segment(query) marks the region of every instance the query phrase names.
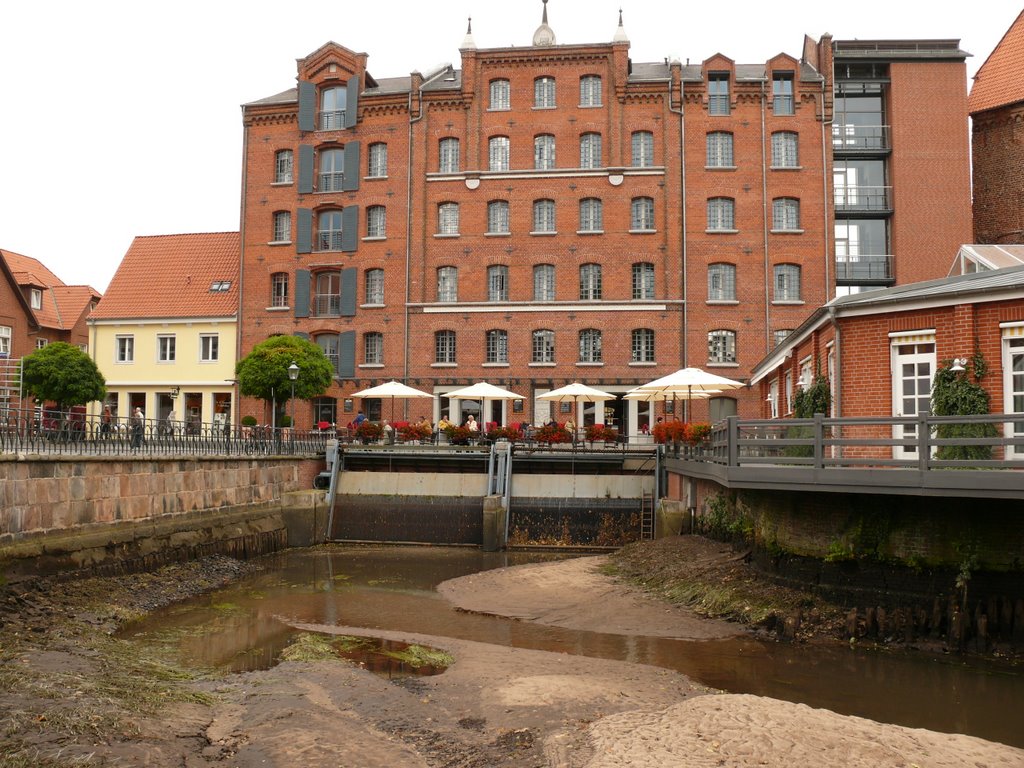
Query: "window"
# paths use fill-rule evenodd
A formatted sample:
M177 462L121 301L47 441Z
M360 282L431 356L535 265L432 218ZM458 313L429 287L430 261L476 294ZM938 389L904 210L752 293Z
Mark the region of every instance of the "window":
M289 212L285 211L279 211L274 213L273 218L273 242L286 243L291 241L291 216Z
M337 422L337 399L330 397L320 397L312 400L313 416L314 422L322 422L333 425Z
M787 370L784 379L786 406L786 413L792 413L793 409L793 375L791 370Z
M30 304L32 309L41 309L42 305L42 291L33 287L30 291Z
M506 364L509 362L508 357L508 335L506 330L489 330L486 334L486 353L485 362L493 364Z
M510 109L510 83L508 80L500 79L491 81L490 86L490 96L489 109L494 110L506 110Z
M459 204L452 202L441 203L438 207L438 233L446 235L455 235L459 234Z
M289 282L289 277L287 273L275 273L271 275L271 307L285 307L289 306L288 288Z
M771 164L773 168L791 168L798 167L798 134L794 132L780 131L772 134L772 159Z
M598 168L602 167L602 137L600 133L583 133L580 138L580 168L587 169Z
M215 280L212 281L209 289L211 293L220 292L228 292L231 287L231 280Z
M176 358L176 337L173 335L158 335L157 339L158 345L158 362L174 362Z
M367 237L374 238L382 238L386 237L386 207L381 205L368 206L366 211L367 233Z
M733 134L729 132L720 131L708 133L706 139L706 167L734 167Z
M532 331L532 350L531 363L543 363L550 364L555 362L554 351L554 346L555 336L554 331L546 329Z
M315 277L314 315L321 317L336 317L341 315L341 277L338 271L319 272Z
M734 331L728 330L714 330L708 333L708 359L710 363L736 363L736 335Z
M452 266L444 266L437 269L437 301L447 303L458 302L458 271L456 267Z
M773 73L773 111L775 115L779 116L794 115L794 77L792 72Z
M444 330L435 333L435 363L442 364L452 364L456 363L456 335L454 331Z
M585 107L594 107L602 105L602 81L600 76L594 75L588 75L580 78L580 106Z
M794 198L776 198L773 202L773 217L772 228L775 230L800 230L800 204L798 199Z
M200 362L215 362L219 360L219 334L213 333L211 334L200 334Z
M774 301L800 301L800 266L793 264L779 264L774 267Z
M534 108L554 108L556 104L555 78L548 76L543 76L535 79L534 84Z
M385 303L384 298L384 269L375 268L366 270L364 279L365 283L365 303L372 305L382 305Z
M724 231L732 231L735 229L734 212L734 200L730 198L709 198L707 205L707 214L708 218L707 225L707 230Z
M786 338L792 333L793 329L777 329L772 332L773 342L773 346L777 346L785 341Z
M47 338L40 337L36 339L35 345L35 349L39 350L45 348L49 342Z
M492 265L487 268L488 290L488 301L494 302L508 300L508 267L505 265Z
M439 146L439 171L443 173L457 173L460 169L460 146L459 139L451 137L440 139Z
M0 326L0 357L8 358L11 353L11 348L12 328L9 326Z
M603 230L603 210L602 201L597 198L586 198L580 201L580 231L585 232L599 232Z
M368 153L368 177L381 178L388 176L387 155L387 144L382 142L369 144Z
M654 145L653 133L646 131L637 131L632 133L631 141L632 149L632 165L635 167L651 167L654 163L653 159Z
M346 87L325 88L321 93L320 130L338 130L345 128L345 113L347 101Z
M319 152L320 167L318 187L318 192L328 192L343 191L344 182L344 150L336 147L331 149L324 149Z
M293 150L281 150L275 153L275 164L274 183L293 183Z
M580 300L598 300L602 298L602 280L601 265L592 263L580 265L580 285L579 296Z
M708 110L710 115L724 116L730 114L729 81L729 72L711 72L708 78Z
M319 335L315 337L315 343L320 347L330 364L336 376L339 371L339 336L335 333L328 333Z
M535 169L542 170L551 170L556 167L555 154L555 136L548 134L542 134L535 137L534 143L535 165Z
M633 329L631 336L631 362L638 363L651 363L655 361L654 352L654 331L651 329Z
M535 200L533 206L533 223L532 232L556 232L555 219L556 207L554 201L549 199Z
M598 363L602 362L602 334L600 330L596 329L584 329L579 332L579 362L584 363Z
M736 268L734 264L724 263L713 263L708 266L708 301L736 301Z
M342 213L339 209L321 212L318 217L318 228L317 251L340 251L342 247Z
M655 229L654 218L654 202L652 198L646 197L633 198L631 205L631 218L630 229L633 231L652 231Z
M383 344L384 338L382 333L376 332L368 332L363 334L363 354L364 364L369 365L381 365L384 363L383 356Z
M510 232L509 225L509 203L506 201L499 200L497 201L490 201L487 206L487 234L507 234Z
M505 171L509 170L509 157L510 147L509 138L504 136L490 137L489 144L489 171L494 172Z
M555 301L555 267L551 264L538 264L533 269L534 291L534 301Z
M654 270L654 264L647 262L641 262L632 264L632 298L635 300L654 299L655 295Z
M115 339L115 362L120 363L130 363L134 362L134 337L130 335L118 335Z

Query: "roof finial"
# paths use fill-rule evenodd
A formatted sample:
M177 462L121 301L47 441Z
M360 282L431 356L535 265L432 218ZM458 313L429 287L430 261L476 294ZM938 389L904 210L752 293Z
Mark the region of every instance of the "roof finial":
M628 43L629 41L624 29L623 16L622 10L620 7L619 12L618 26L613 39L612 43L618 43L623 42Z
M547 8L546 8L548 0L542 0L543 4L543 8L542 21L543 25L548 23L547 12Z
M555 35L548 23L547 8L547 4L548 0L542 0L543 4L542 22L534 34L533 39L533 46L551 46L556 44Z
M460 46L460 50L473 49L477 49L472 34L471 17L468 17L467 30L465 37Z

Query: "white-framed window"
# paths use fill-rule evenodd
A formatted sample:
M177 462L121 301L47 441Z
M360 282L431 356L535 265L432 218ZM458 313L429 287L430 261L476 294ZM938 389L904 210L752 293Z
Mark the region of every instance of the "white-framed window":
M495 302L508 301L508 277L509 275L508 266L504 265L490 265L487 269L488 291L488 301Z
M383 356L383 346L384 338L382 333L378 332L367 332L363 334L363 341L364 353L363 357L365 365L381 365L384 363Z
M42 289L30 288L30 307L35 310L41 309L42 305Z
M633 329L631 336L631 362L638 363L650 363L655 361L655 353L654 349L655 333L653 329L642 329Z
M508 353L508 334L506 330L498 329L493 329L486 332L485 362L492 364L506 364L509 362Z
M585 169L602 168L602 137L600 133L592 132L588 132L581 135L580 140L580 168Z
M534 266L533 271L534 290L533 293L534 301L554 301L556 293L555 282L555 268L553 264L539 264Z
M374 238L382 238L386 237L386 207L382 205L373 205L366 208L367 237Z
M772 150L771 164L773 168L794 168L799 166L798 147L798 133L790 131L779 131L773 133L771 138Z
M732 132L722 131L716 131L706 134L706 167L734 167L734 151L733 147L734 139Z
M0 357L8 358L11 354L12 327L8 326L0 326Z
M556 105L556 82L554 77L548 76L542 76L534 79L534 108L554 108Z
M280 150L275 153L275 164L274 183L293 183L293 151L289 149L284 150Z
M35 347L37 350L45 348L49 342L48 338L38 337L35 343Z
M488 108L491 110L510 110L510 81L503 79L491 80L489 91L490 99Z
M342 191L344 186L344 159L345 153L343 149L337 148L329 148L318 151L320 168L317 191L322 192L333 192Z
M1024 414L1024 336L1018 335L1024 330L1019 327L1003 327L1002 332L1003 398L1003 413L1020 415ZM1024 453L1024 418L1005 423L1004 436L1017 441L1006 447L1007 458L1020 459Z
M589 328L579 331L579 362L584 363L599 363L603 361L602 352L602 332L598 329Z
M724 329L717 329L708 332L708 359L709 363L731 364L737 362L736 349L736 335L735 331Z
M531 362L549 364L555 362L555 334L553 330L547 329L540 329L532 331L532 347Z
M736 265L728 263L713 263L708 266L708 301L736 301Z
M315 289L313 315L319 317L338 317L341 313L341 273L337 269L321 271L315 275Z
M589 232L599 232L603 230L603 206L602 201L598 198L585 198L580 201L580 231Z
M794 73L790 72L781 72L777 73L773 73L773 113L777 116L786 116L794 114Z
M383 142L376 142L370 144L368 148L368 176L374 178L383 178L388 176L388 167L387 144Z
M777 346L785 341L786 338L792 333L793 329L777 329L772 331L773 347Z
M787 369L785 376L785 387L786 413L788 414L793 412L793 399L794 397L792 371Z
M769 387L768 401L769 405L769 417L774 419L779 417L779 383L778 379L775 379L770 382Z
M342 250L342 225L343 219L341 210L328 210L319 213L317 219L318 223L317 238L317 251L321 252Z
M585 75L580 78L580 107L596 107L602 105L602 78L598 75Z
M219 360L219 334L215 333L200 334L200 362L215 362Z
M551 170L556 167L555 150L555 139L554 135L548 134L541 134L534 137L535 170Z
M460 142L458 138L450 137L446 137L439 140L439 172L444 173L457 173L460 169Z
M438 205L438 233L445 235L455 235L459 234L459 204L454 202L445 202Z
M809 388L813 382L812 361L812 356L807 356L801 360L799 370L800 372L797 386L803 389Z
M502 200L495 200L489 202L487 206L487 234L507 234L510 232L509 211L509 205L508 201Z
M339 335L335 333L318 334L314 339L315 343L319 346L330 363L335 375L339 373L340 349Z
M443 266L437 269L437 301L443 303L453 303L458 301L458 269L454 266Z
M325 88L321 92L320 130L326 131L343 129L345 125L345 116L347 104L347 90L345 86Z
M799 265L793 264L779 264L774 266L774 301L800 301L800 284L801 270Z
M636 300L655 299L655 281L654 264L649 262L640 262L632 264L632 298Z
M654 165L654 137L652 132L648 131L636 131L631 134L632 167L650 167Z
M730 114L730 103L729 86L730 76L728 72L710 72L708 78L708 111L710 115L719 116L725 116Z
M456 332L449 330L443 330L435 333L435 363L442 364L452 364L456 363Z
M176 338L174 334L159 334L157 337L157 345L158 361L164 363L176 361Z
M773 199L773 211L772 230L790 230L794 231L800 229L800 201L796 198L783 197Z
M735 213L734 208L735 204L733 198L718 197L708 199L707 206L707 229L713 231L735 231Z
M278 211L273 214L273 241L279 243L286 243L291 241L291 214L287 211Z
M271 274L271 307L285 307L289 306L289 274L281 272Z
M602 269L600 264L592 263L587 263L580 266L580 279L579 296L580 300L600 300L602 297Z
M508 136L496 136L489 139L489 171L494 172L508 171L510 166L510 142Z
M115 363L134 363L134 335L117 335L115 338Z
M547 233L556 231L556 225L555 221L556 213L556 206L554 200L548 199L534 200L533 207L533 221L532 232L542 232Z
M636 197L631 202L631 210L630 231L655 231L654 212L654 202L653 198L647 197Z
M379 268L374 268L366 270L364 278L365 288L365 303L372 305L382 305L385 303L384 298L384 270Z

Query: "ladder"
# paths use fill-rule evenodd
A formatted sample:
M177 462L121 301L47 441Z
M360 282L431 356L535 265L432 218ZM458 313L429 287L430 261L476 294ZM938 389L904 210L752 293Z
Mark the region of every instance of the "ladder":
M0 411L5 413L10 407L21 407L21 378L22 358L16 358L0 357Z
M641 500L641 540L653 540L655 536L655 501L654 494L643 490Z

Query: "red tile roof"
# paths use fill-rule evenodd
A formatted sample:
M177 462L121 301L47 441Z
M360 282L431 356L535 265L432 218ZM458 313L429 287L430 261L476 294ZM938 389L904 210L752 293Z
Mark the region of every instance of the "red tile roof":
M20 285L31 285L39 287L63 286L66 284L37 259L19 254L12 251L0 249L0 251L7 262L10 269L15 275Z
M240 238L238 232L228 232L136 237L126 253L98 307L90 316L95 320L147 318L227 317L236 316L238 303L238 281L240 257ZM230 282L228 290L210 291L214 282Z
M19 287L40 288L42 293L40 308L32 310L36 320L41 327L63 330L71 330L86 310L91 301L100 299L101 295L94 289L88 286L68 286L42 263L36 259L7 250L0 249L0 253L7 264Z
M968 109L972 115L980 112L1015 103L1024 101L1024 11L1022 11L1007 31L975 75L968 101Z

